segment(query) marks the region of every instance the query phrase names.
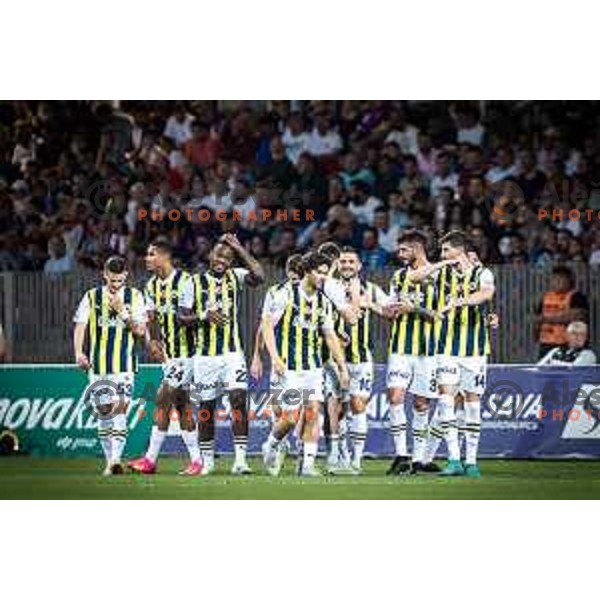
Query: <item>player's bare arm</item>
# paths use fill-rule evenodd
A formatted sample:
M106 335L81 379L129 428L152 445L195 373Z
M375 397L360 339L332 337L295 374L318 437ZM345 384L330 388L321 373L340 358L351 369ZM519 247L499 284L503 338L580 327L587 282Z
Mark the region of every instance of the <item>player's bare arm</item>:
M73 338L75 358L76 362L80 368L86 371L90 368L90 364L89 357L85 354L83 350L85 334L87 323L75 323Z
M278 375L283 375L286 369L286 365L280 356L277 350L275 337L273 317L266 315L262 319L261 324L262 336L263 334L265 344L273 365L274 372Z
M443 314L455 308L459 308L465 306L474 306L483 304L492 300L495 293L495 285L486 285L480 287L480 289L472 293L466 298L459 299L454 302L448 303L440 312Z
M260 323L255 336L254 350L251 362L250 373L252 377L259 380L263 373L262 365L261 350L263 346L263 338L262 331Z
M251 286L258 286L265 282L265 274L262 266L243 246L234 234L224 234L221 239L221 241L230 247L237 255L243 264L248 268L249 273L245 281Z
M410 281L414 283L418 283L424 281L432 276L446 266L456 265L458 261L454 259L446 259L435 263L429 263L426 265L412 269L407 272L407 276Z

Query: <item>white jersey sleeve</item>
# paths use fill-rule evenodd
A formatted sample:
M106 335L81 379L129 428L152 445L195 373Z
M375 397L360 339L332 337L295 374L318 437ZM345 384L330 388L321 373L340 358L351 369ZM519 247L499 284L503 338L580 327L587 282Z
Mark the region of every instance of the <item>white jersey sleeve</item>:
M394 299L389 295L384 292L377 284L371 284L373 289L372 294L372 300L374 304L383 307L387 306L393 303Z
M485 287L493 287L495 284L494 276L491 270L487 268L483 268L480 274L479 279L479 284L480 288Z
M245 283L245 281L250 272L248 269L244 268L233 268L232 270L240 286L243 286Z
M277 289L272 288L268 291L266 296L262 314L263 318L268 316L272 319L274 323L277 323L284 313L290 301L290 289L287 285Z
M154 294L151 284L152 280L149 280L144 289L144 299L147 312L154 312L156 309Z
M80 323L85 324L88 322L90 314L90 307L89 292L86 292L79 304L74 317L73 321L76 323Z
M192 276L190 276L186 280L179 296L179 300L178 304L180 308L187 309L192 309L194 304L194 294L195 296L194 280Z
M136 289L132 289L132 295L134 300L132 303L132 319L135 324L144 324L146 321L146 306L144 300L144 295L140 291Z
M334 330L333 307L332 303L329 300L326 304L320 317L320 328L323 333L328 333Z
M349 304L347 299L345 287L341 282L328 276L323 285L323 292L328 300L331 302L338 311L344 310Z

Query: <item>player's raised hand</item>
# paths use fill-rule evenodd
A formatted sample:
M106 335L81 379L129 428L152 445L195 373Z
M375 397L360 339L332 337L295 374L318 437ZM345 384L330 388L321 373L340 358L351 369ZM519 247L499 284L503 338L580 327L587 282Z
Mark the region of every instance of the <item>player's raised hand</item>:
M79 367L80 368L85 371L89 370L90 366L91 366L90 363L89 359L86 354L81 353L76 356L76 362Z
M235 234L227 233L221 236L220 241L229 246L236 252L243 247L241 243Z
M125 307L123 300L117 293L113 295L109 295L109 305L112 310L117 313L122 313Z

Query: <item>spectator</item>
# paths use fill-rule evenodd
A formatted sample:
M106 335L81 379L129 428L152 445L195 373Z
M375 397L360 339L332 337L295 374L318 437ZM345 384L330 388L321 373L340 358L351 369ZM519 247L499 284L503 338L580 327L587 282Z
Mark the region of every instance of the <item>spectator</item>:
M436 171L434 176L431 181L430 188L430 195L434 197L438 196L442 188L451 188L454 192L458 192L458 175L451 170L449 155L445 152L441 152L437 155L436 162Z
M561 346L553 348L539 360L538 365L564 366L594 365L598 362L595 352L587 346L588 330L586 323L579 321L573 321L567 326L566 333L567 342Z
M385 250L389 254L395 254L397 247L397 241L401 232L401 228L396 225L391 225L390 220L389 211L383 206L379 206L374 212L374 218L373 225L378 231L378 238L379 246Z
M336 155L342 148L342 141L340 136L331 124L330 116L326 113L318 113L315 120L315 125L309 137L308 152L315 157L324 158L329 158Z
M181 103L177 103L174 112L167 120L163 135L168 138L178 147L183 147L186 142L191 139L193 134L192 129L192 125L194 121L195 117L186 111L185 104Z
M209 125L196 119L191 125L191 131L192 137L184 144L184 154L187 160L194 166L205 168L214 166L221 154L221 142L216 134L211 134Z
M534 324L536 329L536 334L539 344L539 354L540 358L544 356L551 350L567 343L566 329L568 324L574 321L580 321L587 322L589 308L587 299L583 293L576 290L575 277L571 269L565 266L558 266L553 269L550 284L550 290L544 293L543 297L535 308Z
M367 269L375 270L384 268L387 263L388 256L386 251L379 245L378 234L378 230L374 227L368 227L363 231L362 246L362 250L360 254L361 261Z
M351 212L359 224L372 226L375 215L375 210L383 205L382 201L370 195L370 186L366 183L359 180L352 184L350 190L350 201L348 207Z
M291 114L286 128L282 137L282 142L285 148L286 154L289 160L296 166L302 154L309 152L310 140L310 136L305 130L305 125L302 113L296 111Z
M515 177L517 169L513 159L513 151L509 148L500 148L497 153L495 162L496 166L492 167L487 173L486 178L489 183L494 184L510 177Z
M403 154L415 155L418 150L417 138L419 133L417 128L406 121L406 117L403 110L397 109L392 114L390 122L391 126L391 130L387 135L384 142L388 144L392 142L396 143Z
M458 128L457 135L457 143L462 144L470 144L476 146L481 146L483 142L485 131L485 129L479 121L479 114L477 110L471 107L469 107L457 113L457 124Z
M65 243L62 237L56 236L50 239L48 246L48 251L49 257L44 266L44 273L49 274L59 274L66 273L73 270L73 260L67 253Z

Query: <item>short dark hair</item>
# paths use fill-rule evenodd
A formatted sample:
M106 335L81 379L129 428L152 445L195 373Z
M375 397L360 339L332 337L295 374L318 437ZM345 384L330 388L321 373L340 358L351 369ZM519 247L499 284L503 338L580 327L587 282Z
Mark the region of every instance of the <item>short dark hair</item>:
M171 256L173 252L172 244L171 243L166 236L159 236L152 241L150 245L155 247L157 249L163 254L168 254L166 255Z
M126 263L124 258L120 256L115 255L110 257L105 261L104 265L104 269L109 272L115 274L121 274L127 271Z
M351 253L356 255L359 256L359 252L355 247L346 245L348 246L346 246L342 247L341 252L342 253Z
M318 269L320 266L325 265L329 267L330 263L326 256L320 252L310 251L302 256L302 261L303 275L311 271Z
M428 239L425 233L419 230L415 229L411 229L404 232L399 236L397 240L399 244L404 243L412 245L414 244L418 244L422 245L424 249L427 248L428 243Z
M289 256L286 262L286 272L293 272L297 274L301 277L304 275L304 270L303 259L302 255L298 254L294 254Z
M444 244L448 244L455 248L466 248L466 237L464 232L458 230L454 230L449 232L442 237L439 242L440 246Z
M556 265L552 270L552 275L556 275L565 277L565 278L569 279L571 286L575 286L575 277L574 273L568 266L564 265Z
M329 241L321 244L318 248L318 252L329 260L329 264L332 264L340 255L340 248L335 242Z

